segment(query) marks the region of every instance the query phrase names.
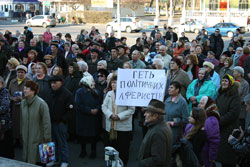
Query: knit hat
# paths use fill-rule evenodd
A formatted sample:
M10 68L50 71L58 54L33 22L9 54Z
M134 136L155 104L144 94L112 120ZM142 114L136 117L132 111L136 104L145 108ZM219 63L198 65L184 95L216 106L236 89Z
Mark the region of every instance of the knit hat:
M207 66L212 69L214 69L214 64L210 63L212 62L205 61L203 64L203 66Z
M149 103L147 108L143 109L146 111L150 111L164 115L165 115L165 104L162 102L156 99L152 99Z
M23 65L19 65L16 67L16 71L21 70L25 71L27 74L27 67Z
M8 63L16 67L17 66L20 64L18 60L16 58L12 58L8 60Z
M244 69L243 68L239 66L236 66L232 69L234 70L241 74L241 76L244 76Z
M25 87L27 87L31 89L31 90L35 92L35 94L37 94L39 90L39 86L36 82L29 80L28 79L25 83Z
M59 81L63 82L63 78L60 76L56 75L52 77L49 79L49 82L55 81Z
M232 86L233 85L235 81L233 77L231 75L227 74L225 75L224 75L222 79L226 79L229 80L230 86Z
M92 89L94 88L94 83L93 85L94 81L94 80L92 76L90 75L88 75L84 77L80 80L80 84L84 85Z

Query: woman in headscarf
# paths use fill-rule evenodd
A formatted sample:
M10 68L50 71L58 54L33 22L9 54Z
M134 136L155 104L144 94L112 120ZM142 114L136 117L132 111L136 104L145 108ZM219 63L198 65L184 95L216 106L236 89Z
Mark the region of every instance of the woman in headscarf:
M189 112L191 112L192 108L192 107L196 107L199 103L203 95L204 96L209 96L213 98L215 98L216 93L216 89L213 82L210 79L208 73L207 73L205 68L200 68L199 71L198 75L198 79L195 79L188 87L186 95L187 99L189 102Z
M80 82L81 88L78 89L75 96L76 110L76 133L79 137L81 144L81 150L80 157L83 158L87 155L86 148L86 144L90 142L91 144L91 151L90 158L95 160L96 156L96 150L97 136L99 135L100 131L101 115L100 117L101 102L100 97L98 92L95 88L95 83L93 77L90 75L83 77Z
M219 124L220 120L220 115L218 111L218 109L214 101L208 96L203 96L201 99L199 104L198 107L204 109L206 114L206 118L204 127L207 136L205 144L203 147L202 152L202 160L204 167L215 167L215 161L217 156L219 144L220 142L220 128Z
M238 86L239 88L238 82L234 81L233 77L227 74L222 78L221 82L221 86L218 92L218 95L216 101L220 115L220 128L221 140L219 146L219 150L217 160L219 162L222 164L222 167L235 167L237 161L237 157L236 155L228 143L228 138L231 133L234 129L238 128L239 124L239 117L240 113L241 101L238 91Z
M236 66L238 66L240 57L243 55L243 48L242 47L238 47L236 50L236 53L231 56L233 57L231 57L233 60L233 64L234 68Z

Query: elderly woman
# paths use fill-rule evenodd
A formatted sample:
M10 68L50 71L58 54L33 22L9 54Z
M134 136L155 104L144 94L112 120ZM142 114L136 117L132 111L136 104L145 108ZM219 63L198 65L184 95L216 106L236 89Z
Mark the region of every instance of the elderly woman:
M242 47L238 47L236 50L235 55L234 53L231 57L233 60L233 66L238 66L240 57L243 55L243 48Z
M247 121L245 125L245 120L247 115L246 110L246 106L244 100L245 96L249 93L249 84L244 78L244 69L242 67L238 66L237 66L233 68L233 73L234 79L240 83L239 89L238 89L241 100L241 111L239 119L240 117L240 124L243 129L248 126Z
M25 85L24 86L24 98L21 103L21 129L23 144L23 160L26 162L34 164L40 162L39 150L38 149L39 144L44 143L51 141L51 124L49 110L48 106L44 100L37 96L38 88L39 90L39 85L36 83L32 81L26 81Z
M203 95L204 96L209 96L214 99L216 94L216 89L213 83L209 78L208 73L206 73L206 69L204 68L200 68L199 71L198 75L198 79L195 79L188 87L186 95L187 99L189 102L189 114L191 111L193 106L197 106L199 103Z
M5 84L4 84L6 88L9 88L9 85L12 79L16 78L16 67L20 64L18 60L16 58L13 58L9 59L7 64L6 65L8 69L8 73L7 74L4 78L5 80Z
M4 86L4 80L0 75L0 120L1 118L0 127L0 156L3 157L10 158L14 158L14 151L12 135L12 128L11 109L11 101L9 91Z
M108 92L105 98L102 106L102 110L105 116L106 120L105 119L106 124L105 131L106 131L105 138L105 145L108 146L112 146L116 148L118 150L120 158L121 158L125 165L127 165L128 160L129 156L129 151L130 143L132 135L132 118L135 111L135 107L123 106L117 106L115 103L115 98L117 86L117 75L113 74L113 75L110 82L111 82L112 89L113 90Z
M208 96L203 96L201 99L199 104L198 107L204 109L206 113L206 118L204 126L205 131L207 136L205 144L203 147L202 152L202 160L204 167L211 167L215 166L215 162L217 155L219 145L220 141L220 128L219 124L220 120L220 115L218 111L218 109L214 101Z
M47 67L44 63L40 62L36 64L35 69L36 73L36 77L32 80L34 81L39 85L39 89L38 96L40 97L47 102L48 102L49 98L48 100L48 92L52 91L51 90L51 88L49 82L50 77L47 74Z
M233 66L233 62L232 58L228 57L226 57L223 63L224 63L224 67L221 68L219 72L220 77L221 79L224 75L228 74L232 76L233 74L233 69L232 64Z
M82 87L78 89L75 96L76 110L76 133L79 137L81 144L81 150L80 157L83 158L87 155L86 149L86 145L89 141L91 144L91 152L90 156L91 160L96 158L96 150L97 136L99 135L100 131L100 125L101 119L100 115L101 103L100 97L98 92L95 88L95 84L94 80L92 76L86 76L81 79L80 83Z
M188 54L190 55L187 55L186 59L186 63L187 64L183 65L182 69L188 73L186 74L188 74L191 81L194 81L192 80L197 79L198 75L199 68L198 63L198 59L196 55Z
M96 83L98 80L98 70L102 69L107 70L107 61L105 60L100 60L99 62L98 60L97 67L97 73L96 71L93 75L93 77Z
M13 137L15 140L15 146L20 146L21 144L20 139L21 141L20 124L20 118L21 114L20 109L20 103L22 99L23 95L24 86L27 80L30 80L26 77L27 69L24 65L20 65L16 67L17 75L17 77L10 82L9 89L10 94L11 98L12 115L13 129Z
M220 128L221 140L219 146L219 150L217 160L219 162L222 164L222 167L235 166L237 161L237 157L227 141L229 136L233 130L234 129L238 128L239 124L240 107L241 107L240 97L238 93L238 84L233 78L233 77L227 74L222 78L221 82L221 86L218 92L218 96L216 100L216 104L217 104L220 115Z

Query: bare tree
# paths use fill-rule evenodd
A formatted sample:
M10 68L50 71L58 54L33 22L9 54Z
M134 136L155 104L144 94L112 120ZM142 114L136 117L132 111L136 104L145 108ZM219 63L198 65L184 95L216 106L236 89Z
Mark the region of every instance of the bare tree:
M134 15L136 11L143 6L144 6L144 3L148 1L146 0L121 0L121 6L126 7L132 10L134 13Z

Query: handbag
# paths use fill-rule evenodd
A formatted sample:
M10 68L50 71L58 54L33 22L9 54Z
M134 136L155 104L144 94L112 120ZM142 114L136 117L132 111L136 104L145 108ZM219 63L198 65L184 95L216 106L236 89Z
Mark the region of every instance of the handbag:
M40 144L39 147L39 151L41 162L41 163L46 164L53 161L56 161L55 152L55 144L54 142L50 142L48 143Z

